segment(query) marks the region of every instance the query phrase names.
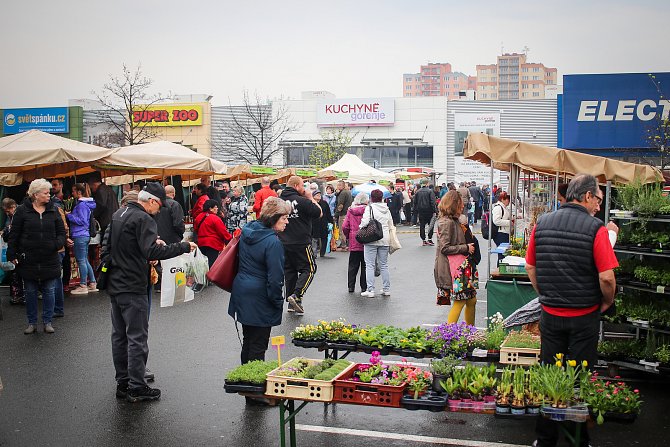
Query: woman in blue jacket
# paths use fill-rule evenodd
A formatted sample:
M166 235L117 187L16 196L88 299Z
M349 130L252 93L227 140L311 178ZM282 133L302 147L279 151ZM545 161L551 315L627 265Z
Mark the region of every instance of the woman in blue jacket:
M291 208L286 202L276 197L269 197L264 202L258 219L243 227L239 245L239 270L234 280L228 311L229 315L241 323L243 330L243 339L241 357L241 364L254 360L264 360L272 327L281 324L283 307L284 261L284 248L276 234L285 230Z
M88 259L88 250L90 239L90 224L93 210L97 207L94 199L90 197L88 186L82 183L77 183L72 188L73 197L77 199L77 203L74 207L71 213L67 215L70 231L71 238L74 242L74 254L79 269L80 281L80 285L69 292L73 295L81 295L98 291L93 269Z

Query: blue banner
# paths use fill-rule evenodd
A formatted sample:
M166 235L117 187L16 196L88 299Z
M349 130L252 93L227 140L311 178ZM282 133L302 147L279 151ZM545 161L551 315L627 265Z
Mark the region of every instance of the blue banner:
M670 111L670 73L633 73L627 74L569 75L563 76L564 88L562 99L562 130L561 147L576 150L585 149L650 148L649 134L658 128L660 117L667 118Z
M5 109L3 112L3 132L6 134L14 134L30 130L35 129L50 133L69 133L69 109L66 107L53 107L51 108L35 108Z

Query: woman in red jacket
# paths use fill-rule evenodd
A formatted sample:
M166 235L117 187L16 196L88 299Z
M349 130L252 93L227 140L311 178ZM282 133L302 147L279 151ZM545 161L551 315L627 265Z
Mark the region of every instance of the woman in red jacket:
M203 205L203 212L197 216L194 222L194 228L197 234L197 243L202 253L206 255L208 259L210 268L226 244L232 238L221 218L217 215L218 211L218 203L214 200L206 200Z

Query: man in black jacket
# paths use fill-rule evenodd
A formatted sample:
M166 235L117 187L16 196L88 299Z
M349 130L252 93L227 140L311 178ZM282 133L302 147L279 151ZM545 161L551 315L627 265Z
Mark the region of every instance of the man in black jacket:
M579 173L569 184L566 195L567 203L554 212L541 216L532 232L526 255L526 269L533 286L537 292L542 309L540 323L541 329L541 362L552 364L559 353L578 364L586 360L588 368L594 365L597 359L600 314L608 309L614 301L616 281L613 269L619 266L609 239L608 231L602 221L592 217L599 209L603 196L594 176ZM537 440L533 445L542 446L556 446L558 439L558 431L556 423L540 417L536 426ZM588 445L588 434L584 423L582 434L582 445Z
M168 245L158 241L157 226L152 216L158 213L166 198L165 191L159 183L151 182L138 195L138 201L129 203L114 214L103 244L101 257L108 267L108 292L110 296L112 311L112 351L117 383L116 396L132 402L159 399L161 394L160 390L148 387L146 383L145 372L148 355L148 314L149 306L147 295L150 274L149 261L171 258L195 249L196 244L188 242L181 242Z
M427 245L433 246L434 244L432 240L433 234L433 227L429 228L428 239L426 239L426 234L425 227L430 224L431 219L437 214L437 206L436 197L432 189L428 187L428 183L426 179L421 182L421 187L414 197L414 207L418 214L420 229L420 236L422 240L422 245L426 246Z
M166 198L158 214L154 216L157 224L157 230L159 238L168 244L181 242L185 231L184 214L180 205L174 200L175 194L175 188L171 185L166 185L165 190Z
M101 228L102 235L111 221L112 216L119 208L118 197L111 187L101 182L101 176L99 172L94 172L89 178L88 182L97 207L92 212L93 217L97 220Z
M310 191L304 188L303 180L297 176L291 176L287 182L287 186L282 192L280 198L285 201L291 206L292 210L288 217L289 221L284 231L278 234L283 244L285 252L285 265L284 270L287 299L289 312L294 312L298 315L304 315L304 308L302 304L302 299L313 279L317 269L311 244L312 220L322 216L322 209L312 196Z

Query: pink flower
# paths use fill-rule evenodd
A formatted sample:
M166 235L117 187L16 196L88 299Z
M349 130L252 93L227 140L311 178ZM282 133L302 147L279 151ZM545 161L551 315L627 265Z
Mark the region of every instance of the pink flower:
M634 393L638 394L639 392L639 390L638 389L634 389Z

